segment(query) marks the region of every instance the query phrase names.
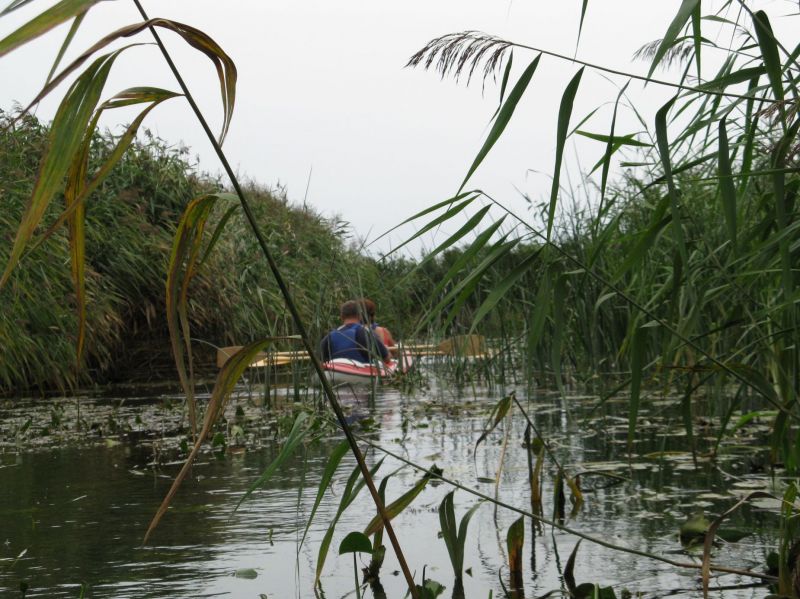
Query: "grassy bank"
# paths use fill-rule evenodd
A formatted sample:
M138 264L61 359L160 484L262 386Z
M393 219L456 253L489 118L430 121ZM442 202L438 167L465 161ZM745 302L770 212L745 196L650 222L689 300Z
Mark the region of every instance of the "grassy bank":
M78 381L75 375L75 339L77 324L74 291L70 276L68 240L63 226L29 250L7 286L0 291L0 344L4 349L0 366L0 393L13 394L66 389L87 383L175 377L165 318L165 276L173 235L183 209L193 197L222 188L216 179L197 172L186 149L169 145L145 133L87 203L87 369ZM346 223L326 219L311 209L292 206L283 190L271 190L252 183L248 192L259 220L277 254L302 313L316 336L335 322L339 302L362 293L376 298L383 314L393 314L406 299L392 296L381 283L383 266L354 249ZM189 314L198 357L210 364L214 345L242 344L260 336L294 334L279 294L238 209L234 210L215 248L191 284ZM0 215L0 261L5 261L23 210L29 197L46 142L47 126L29 116L9 126L13 114L0 112L0 192L4 208ZM114 138L108 133L95 137L91 160L99 161L112 149ZM47 213L41 235L64 207L56 200ZM221 206L211 219L220 219L229 206Z

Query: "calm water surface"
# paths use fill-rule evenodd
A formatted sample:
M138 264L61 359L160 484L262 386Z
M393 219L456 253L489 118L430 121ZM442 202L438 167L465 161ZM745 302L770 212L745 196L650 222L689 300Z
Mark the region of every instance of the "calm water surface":
M317 443L309 444L234 513L236 502L276 455L292 421L287 400L280 409L262 407L244 390L229 406L228 449L203 454L147 547L141 545L145 529L180 466L179 406L168 398L86 399L79 402L85 433L73 433L78 416L76 399L7 405L0 414L0 597L19 597L22 580L28 584L27 597L107 597L122 598L207 597L310 597L321 539L338 506L344 484L355 463L345 457L301 547L299 543L328 455L342 437L333 430ZM716 516L753 489L780 489L780 481L767 480L761 470L762 452L756 446L757 424L722 448L726 451L716 465L701 459L696 469L689 454L669 451L687 446L675 399L654 400L641 413L640 439L628 464L624 404L608 402L588 425L583 419L596 397L575 395L563 399L551 392L517 390L517 395L569 473L584 472L585 504L565 524L607 541L682 561L700 561L697 553L683 551L676 530L695 511ZM410 397L392 388L380 389L374 400L349 394L342 400L365 436L425 467L435 464L449 477L491 495L501 453L505 457L498 492L503 501L530 510L527 456L523 446L524 420L514 407L505 453L502 425L472 453L498 395L474 386L464 389L435 385ZM576 582L597 582L647 597L698 597L699 574L583 541L576 559ZM439 530L437 507L450 487L439 482L429 484L413 504L394 521L412 570L443 583L451 594L452 570ZM505 535L516 514L484 504L470 523L465 567L466 597L502 597L501 577L507 586ZM563 587L562 571L577 539L546 526L535 534L526 521L524 562L527 597L535 597ZM777 519L769 502L741 509L730 524L753 531L749 537L714 549L714 563L763 571L767 552L773 550ZM339 521L322 578L324 597L339 598L354 592L352 556L337 556L339 541L349 532L364 529L376 510L365 490ZM395 472L387 485L389 502L410 488L422 474L388 457L376 478ZM752 580L726 575L713 578L714 598L765 597L766 587L744 588ZM381 573L388 598L402 598L407 591L390 548ZM544 515L552 516L554 469L549 465L544 476ZM454 498L458 518L478 499L458 490ZM612 479L590 474L601 469L625 478L623 483L607 486ZM374 465L380 454L370 453L367 459ZM697 436L711 435L701 427Z

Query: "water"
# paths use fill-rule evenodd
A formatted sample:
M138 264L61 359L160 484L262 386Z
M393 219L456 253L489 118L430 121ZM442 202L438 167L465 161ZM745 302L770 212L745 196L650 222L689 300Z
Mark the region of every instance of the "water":
M75 400L6 406L0 418L0 597L20 596L20 581L28 583L27 597L92 597L136 598L177 597L311 597L320 541L333 517L354 462L346 456L320 506L303 547L298 545L328 456L342 437L331 427L322 427L322 440L306 445L236 512L232 511L244 492L275 457L298 405L280 400L269 408L261 407L244 391L228 406L227 447L203 452L147 547L141 545L145 529L181 464L180 405L162 398L84 399L79 403L84 433L73 432L79 406ZM562 400L554 392L516 393L568 473L584 472L585 505L565 525L606 541L684 562L700 563L700 551L685 552L677 538L678 526L699 509L712 519L753 489L780 489L780 481L769 481L760 470L763 451L756 446L764 425L752 424L724 447L726 453L715 463L701 457L696 470L689 454L669 451L687 447L674 399L645 405L633 459L627 464L625 405L609 401L588 425L581 421L596 397L575 395ZM342 397L350 418L366 437L424 467L440 466L448 477L491 496L504 439L502 424L472 453L498 395L481 388L460 389L434 381L429 388L409 396L391 388L381 389L372 402L365 396ZM576 582L594 582L646 596L698 597L699 573L582 541L575 563ZM438 507L450 486L433 481L393 523L416 579L424 573L452 590L453 573L439 529ZM486 504L479 508L469 527L464 580L467 597L503 597L500 579L508 586L505 535L518 514ZM562 574L576 538L545 525L536 535L527 519L523 562L527 598L565 587ZM740 541L714 548L713 563L763 571L767 553L774 550L778 520L769 501L737 511L727 524L753 532ZM354 590L352 555L337 556L339 543L348 532L363 530L376 511L365 489L343 516L336 529L322 577L324 597L343 597ZM525 421L514 406L500 479L499 498L512 505L530 511L527 456L522 444ZM711 583L714 598L765 597L766 587L745 587L752 578L715 575ZM411 488L422 474L388 457L376 479L393 472L386 494L389 502ZM405 583L390 547L380 577L388 597L404 597ZM555 468L547 462L544 477L544 516L552 517ZM455 495L457 519L478 499L459 489ZM619 485L609 478L590 474L601 469L625 478ZM373 450L367 460L374 465L380 454ZM696 430L701 439L714 431Z

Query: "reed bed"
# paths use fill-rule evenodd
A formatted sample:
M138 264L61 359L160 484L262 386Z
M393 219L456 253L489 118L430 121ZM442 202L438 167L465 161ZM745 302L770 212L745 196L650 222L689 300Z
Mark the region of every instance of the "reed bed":
M76 377L76 333L78 326L74 287L68 266L70 253L67 231L58 228L49 238L34 242L1 292L4 306L0 318L3 359L0 363L0 394L17 394L65 390L90 383L176 378L165 318L165 278L173 236L184 206L197 195L223 190L219 181L198 171L185 147L175 147L146 133L129 150L87 203L86 220L87 371ZM393 297L379 281L402 266L402 261L379 262L355 250L346 222L325 219L311 209L292 206L284 189L271 190L251 182L248 191L254 199L254 211L276 247L300 306L316 336L335 322L341 300L368 294L377 300L383 314L401 314L406 297ZM191 284L188 314L201 367L210 366L215 346L247 343L260 336L290 335L294 330L268 272L256 261L257 248L240 214L230 214L216 244ZM12 123L18 114L0 112L0 186L4 202L0 223L3 238L12 239L34 184L50 128L29 115ZM95 134L91 159L101 164L114 146L115 136L107 132ZM61 211L56 200L45 214L41 229L45 231ZM212 227L224 217L229 206L221 206L209 219ZM9 245L0 246L0 261L8 259Z

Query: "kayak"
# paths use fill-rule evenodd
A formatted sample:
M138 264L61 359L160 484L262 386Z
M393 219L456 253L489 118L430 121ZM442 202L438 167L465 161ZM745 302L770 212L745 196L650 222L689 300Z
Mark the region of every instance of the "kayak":
M344 383L357 384L371 383L375 379L391 379L398 374L403 374L409 371L413 363L411 356L403 356L401 359L379 364L365 363L345 358L338 358L322 363L322 367L332 384L340 384Z

